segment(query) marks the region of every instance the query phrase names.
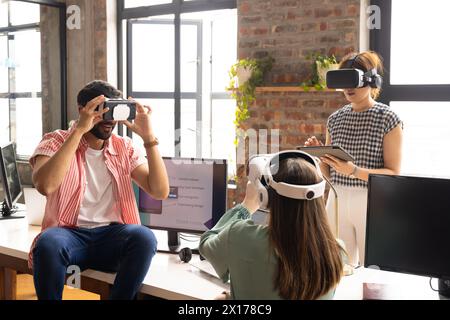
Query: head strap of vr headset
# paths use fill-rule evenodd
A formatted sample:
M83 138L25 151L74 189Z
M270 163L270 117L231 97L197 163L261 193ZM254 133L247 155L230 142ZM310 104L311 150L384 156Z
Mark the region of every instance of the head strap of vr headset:
M294 199L305 200L312 200L321 197L325 193L326 182L323 178L318 162L312 157L306 153L300 151L294 150L296 151L287 151L278 153L273 156L267 163L265 174L265 178L266 182L270 187L274 189L277 194L290 198ZM270 167L273 160L277 157L285 153L289 153L298 154L298 158L301 158L306 160L310 163L314 165L321 179L321 182L311 185L298 185L290 184L283 182L278 182L274 181L271 171Z
M375 78L380 75L379 74L377 68L373 68L365 72L362 69L363 75L363 80L364 86L368 85L372 87L376 87L375 82L376 84ZM355 56L348 60L349 66L349 68L361 70L354 66L360 54L359 53L355 55Z
M354 57L349 60L350 65L349 68L355 68L354 65L356 62L356 61L360 54L356 54Z

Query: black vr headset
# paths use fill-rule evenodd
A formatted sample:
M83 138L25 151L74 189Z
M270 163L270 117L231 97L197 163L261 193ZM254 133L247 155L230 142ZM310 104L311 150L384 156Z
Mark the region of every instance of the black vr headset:
M372 88L381 88L382 84L382 77L377 72L376 68L370 70L366 72L362 70L353 67L354 64L359 55L357 55L352 59L348 61L349 68L340 69L336 70L328 71L326 75L326 79L327 87L331 89L341 89L360 88L368 86Z

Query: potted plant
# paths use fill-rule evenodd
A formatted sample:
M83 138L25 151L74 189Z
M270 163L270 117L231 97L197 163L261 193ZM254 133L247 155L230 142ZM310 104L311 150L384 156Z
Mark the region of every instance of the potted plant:
M249 118L249 106L256 100L255 93L256 87L262 84L266 73L271 70L274 60L272 57L268 56L261 59L241 59L231 66L229 73L230 79L230 83L228 89L226 90L231 91L231 95L236 101L236 111L235 124L238 129L241 123Z
M308 92L312 86L317 90L322 90L326 88L326 73L331 70L335 70L339 68L339 65L334 55L328 56L317 53L306 57L307 60L313 60L312 69L312 79L306 82L302 83L303 89Z
M253 66L247 63L243 62L243 63L236 66L236 74L237 86L239 87L240 84L244 84L251 78L253 70Z

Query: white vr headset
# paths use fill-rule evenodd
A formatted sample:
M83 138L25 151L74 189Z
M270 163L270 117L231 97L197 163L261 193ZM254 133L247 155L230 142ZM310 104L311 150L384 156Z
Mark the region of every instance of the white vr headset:
M338 89L361 88L366 86L370 86L372 88L381 88L383 81L381 75L379 75L376 69L369 70L368 72L358 69L340 69L336 70L327 71L326 78L327 87L331 89Z
M249 180L257 186L259 194L260 209L267 209L268 205L268 188L271 187L278 194L285 197L302 200L312 200L323 196L325 191L326 181L324 180L317 160L304 152L296 150L290 150L273 154L257 155L250 157L247 167L247 175ZM301 158L312 164L316 169L322 181L316 184L310 185L297 185L280 182L276 182L273 178L273 174L275 174L279 167L278 165L281 160L287 159L288 158Z

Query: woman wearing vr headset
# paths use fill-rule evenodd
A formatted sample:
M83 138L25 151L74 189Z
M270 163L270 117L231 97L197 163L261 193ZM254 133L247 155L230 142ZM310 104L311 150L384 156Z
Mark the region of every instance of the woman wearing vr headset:
M267 161L268 165L255 174L250 173L244 201L224 214L215 227L202 235L199 248L201 254L210 262L224 282L231 278L231 294L226 298L237 299L331 299L343 273L343 249L334 237L328 223L323 196L325 186L318 163L310 156L302 152L291 153L279 153ZM250 216L261 207L268 207L267 225L256 224Z
M376 101L381 91L383 66L381 58L376 52L368 51L358 54L350 54L343 59L339 69L353 69L363 75L357 88L344 88L344 94L349 103L335 112L329 117L327 125L326 145L338 145L345 149L355 158L355 162L346 162L330 155L321 158L321 167L323 174L330 178L338 193L340 218L339 225L339 237L344 241L352 265L364 264L366 218L367 200L367 190L369 174L383 174L394 175L400 172L402 150L402 123L399 117L388 106ZM327 203L327 209L330 217L334 216L334 197L330 196ZM323 144L315 137L311 137L306 141L305 146L317 146ZM330 219L333 225L337 223L334 219Z

